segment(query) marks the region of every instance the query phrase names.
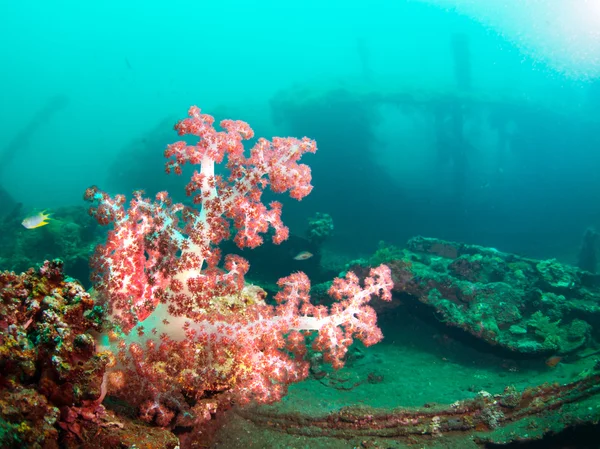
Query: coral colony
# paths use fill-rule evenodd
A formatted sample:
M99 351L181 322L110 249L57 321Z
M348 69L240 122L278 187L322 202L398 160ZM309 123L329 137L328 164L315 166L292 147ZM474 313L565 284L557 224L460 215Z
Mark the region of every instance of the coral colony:
M193 145L180 141L168 146L166 171L181 174L185 163L198 167L185 189L196 207L173 202L165 191L158 193L153 201L137 191L127 207L124 195L112 197L94 187L86 191L86 199L93 203L90 212L102 224L112 224L106 243L98 248L93 260L95 286L99 296L107 304L113 325L107 335L117 356L105 379L106 387L140 408L141 418L162 425L199 423L230 404L267 403L279 400L285 393L289 384L307 378L310 363L305 360L307 342L336 368L342 367L349 346L356 337L368 346L382 339L374 311L368 304L372 295L391 300L392 279L389 268L385 264L372 269L362 284L352 272L334 280L328 293L336 300L330 308L310 304L310 279L299 271L277 281L280 289L272 304L266 303L263 289L245 284L244 278L249 269L248 261L236 255L221 256L218 244L231 236L240 248L255 248L263 243L262 236L272 229L272 241L277 244L288 238L288 229L281 221L282 203L263 204L262 195L267 186L275 193L289 192L291 197L300 200L312 191L310 167L299 162L303 154L316 152L316 143L310 139L274 138L271 142L260 137L246 157L242 141L253 138L253 131L246 122L227 120L220 122L221 132L213 127L214 118L192 106L188 117L175 125L179 135L197 136L200 140Z

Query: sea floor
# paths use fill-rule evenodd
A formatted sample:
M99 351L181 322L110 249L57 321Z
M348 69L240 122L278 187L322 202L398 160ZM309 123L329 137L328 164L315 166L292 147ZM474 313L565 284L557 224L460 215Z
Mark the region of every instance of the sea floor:
M385 318L380 324L386 337L380 344L367 348L356 348L351 351L347 365L338 371L326 369L326 375L319 379L312 378L290 387L289 393L280 403L259 407L259 411L280 414L297 413L310 416L322 416L348 406L360 405L384 409L403 407L425 407L435 404L451 404L457 401L472 398L482 391L494 394L503 392L507 386L514 386L518 391L546 383L566 384L574 381L583 370L589 367L591 361L571 360L566 357L553 367L548 366L545 359L513 359L486 346L470 347L468 337L464 341L454 332L445 333L443 326L426 322L399 310ZM243 413L234 413L216 437L213 447L218 448L393 448L415 447L440 448L459 448L478 447L463 435L446 435L426 441L362 439L343 440L335 438L292 435L257 425ZM591 402L597 413L600 408L600 399Z

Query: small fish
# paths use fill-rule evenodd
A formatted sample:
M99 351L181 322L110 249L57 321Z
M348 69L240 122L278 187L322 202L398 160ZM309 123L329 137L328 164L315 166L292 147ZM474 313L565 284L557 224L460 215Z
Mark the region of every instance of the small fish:
M313 254L307 251L301 251L301 252L297 254L294 258L294 260L306 260L314 256L313 255Z
M545 362L547 366L552 368L556 366L562 359L562 357L560 356L551 356L553 357L549 357Z
M28 229L32 229L44 226L48 224L50 218L50 214L45 214L45 210L34 215L28 217L23 220L22 223L23 226Z

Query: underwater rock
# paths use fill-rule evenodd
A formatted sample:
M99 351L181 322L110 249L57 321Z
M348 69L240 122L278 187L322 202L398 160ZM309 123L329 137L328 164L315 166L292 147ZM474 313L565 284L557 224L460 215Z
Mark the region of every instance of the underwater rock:
M63 275L63 262L59 259L45 262L41 267L19 274L6 271L0 273L0 448L32 448L85 447L89 448L130 447L135 444L158 448L173 448L177 446L177 437L162 429L152 429L133 423L125 417L118 417L101 405L105 369L112 362L107 352L97 352L94 334L100 331L103 321L104 309L98 305L79 283Z
M322 245L324 241L328 239L332 236L334 229L333 219L329 214L317 212L314 216L310 217L308 221L308 228L306 232L308 240L318 246Z
M461 329L494 347L525 355L564 355L585 347L593 330L600 327L600 285L597 277L586 271L551 260L537 260L501 252L496 249L451 242L430 238L417 237L410 240L406 248L396 255L396 260L388 263L393 272L396 302L419 304L432 310L444 325Z

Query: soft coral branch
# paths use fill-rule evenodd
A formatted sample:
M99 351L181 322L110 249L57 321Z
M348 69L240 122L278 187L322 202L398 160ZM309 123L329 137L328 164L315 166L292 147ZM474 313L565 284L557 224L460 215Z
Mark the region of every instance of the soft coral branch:
M99 246L93 260L95 286L110 306L114 320L127 335L119 345L120 375L127 379L128 388L120 391L140 407L146 419L155 419L163 426L172 416L169 410L184 407L190 402L209 401L199 409L214 410L215 396L241 403L252 401L272 402L281 398L289 384L308 376L305 335L300 331L318 331L313 347L337 368L341 366L349 346L356 337L369 346L382 338L373 309L367 305L373 295L389 300L392 284L389 269L383 266L373 269L362 285L353 273L334 281L329 293L338 301L330 308L310 304L310 282L304 273L295 273L278 281L282 291L276 296L277 306L266 304L263 290L244 284L249 262L238 256L227 255L222 264L219 243L232 235L239 248L258 246L263 243L262 235L273 229L273 242L279 243L288 237L289 231L281 220L282 204L274 201L267 207L262 201L262 193L268 186L275 193L289 192L291 197L300 200L312 191L310 167L298 162L304 154L317 151L313 140L289 138L259 139L246 157L242 141L253 138L253 131L246 122L228 120L221 122L222 131L215 130L213 117L192 106L187 117L175 126L179 134L198 136L198 143L175 142L165 150L167 172L179 174L186 163L197 167L185 189L195 207L172 202L165 191L150 200L137 191L126 209L124 196L112 197L94 187L87 190L85 197L94 204L90 211L100 223L114 226L104 245ZM225 173L222 177L215 175L215 164L223 164Z

